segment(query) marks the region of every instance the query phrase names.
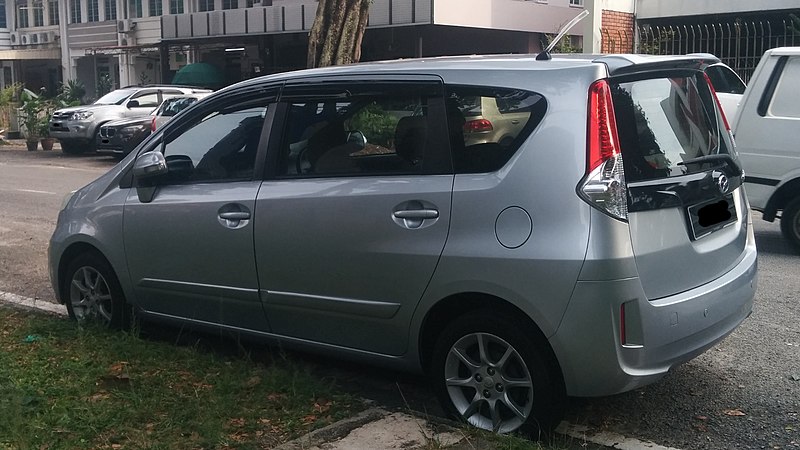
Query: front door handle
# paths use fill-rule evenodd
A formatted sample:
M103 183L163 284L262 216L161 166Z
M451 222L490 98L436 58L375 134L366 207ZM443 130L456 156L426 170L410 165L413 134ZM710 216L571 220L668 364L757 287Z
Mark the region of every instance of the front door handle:
M246 220L250 219L250 213L245 211L234 211L230 212L224 212L219 214L219 218L226 220L235 221Z
M225 205L218 210L218 221L223 226L230 229L239 229L244 227L249 224L251 217L251 213L247 207L241 204L233 203Z
M394 212L394 217L398 219L433 219L439 217L439 211L434 209L419 209L417 210L402 210Z

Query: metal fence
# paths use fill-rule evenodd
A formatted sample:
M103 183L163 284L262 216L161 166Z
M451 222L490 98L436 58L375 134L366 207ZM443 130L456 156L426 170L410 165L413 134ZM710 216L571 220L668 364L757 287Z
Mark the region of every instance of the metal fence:
M659 26L643 25L638 28L638 52L649 54L671 54L712 53L732 68L747 82L751 76L761 57L767 49L783 46L791 46L800 44L800 35L790 16L784 19L749 21L736 20L726 23L691 25Z

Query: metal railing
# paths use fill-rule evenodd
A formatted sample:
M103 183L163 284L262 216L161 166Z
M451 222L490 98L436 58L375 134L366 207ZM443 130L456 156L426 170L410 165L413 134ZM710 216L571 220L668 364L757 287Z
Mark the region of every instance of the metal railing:
M800 34L792 26L792 19L788 17L786 19L745 21L737 20L725 23L690 25L658 26L644 25L638 26L638 52L649 54L671 54L710 53L716 56L738 73L746 83L749 80L763 53L770 48L785 46L792 46L800 44Z

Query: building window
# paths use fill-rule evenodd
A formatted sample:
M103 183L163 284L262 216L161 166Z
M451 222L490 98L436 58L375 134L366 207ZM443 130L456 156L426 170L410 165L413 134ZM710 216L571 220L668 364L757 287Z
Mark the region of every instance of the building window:
M105 0L105 20L117 20L117 7L116 0Z
M44 12L42 0L34 0L33 4L32 4L34 20L34 26L39 27L44 26Z
M184 1L182 0L170 0L170 14L183 14L184 12Z
M18 11L18 28L25 28L29 26L28 16L28 12L27 8L19 8Z
M272 6L272 0L246 0L246 7L263 6Z
M81 11L81 7L80 0L70 0L70 23L82 23Z
M6 6L6 1L4 0L0 0L0 28L7 28Z
M48 3L48 17L49 25L59 25L59 8L57 0L49 0Z
M581 7L583 6L583 0L569 0L569 4L570 6Z
M229 9L237 9L238 7L238 0L223 0L222 5L222 9L226 10Z
M143 15L142 8L143 10L142 0L129 0L129 17L134 18L141 18Z
M203 11L213 11L214 9L214 0L198 0L198 11L202 12Z
M87 7L87 16L88 22L100 22L99 11L99 0L89 0Z
M161 16L163 13L163 4L161 0L149 0L149 16L152 17Z

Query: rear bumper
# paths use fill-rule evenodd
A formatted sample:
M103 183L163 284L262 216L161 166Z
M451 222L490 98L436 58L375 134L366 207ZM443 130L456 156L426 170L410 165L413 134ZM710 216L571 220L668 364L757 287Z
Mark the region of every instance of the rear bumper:
M637 277L610 281L592 281L578 282L560 327L550 340L563 372L568 394L574 396L597 396L610 395L634 389L653 382L664 376L672 367L696 357L731 333L751 313L756 288L757 260L756 248L751 234L743 259L732 270L715 280L686 292L649 302ZM621 306L625 303L625 346L621 341Z

